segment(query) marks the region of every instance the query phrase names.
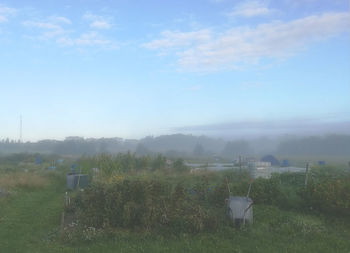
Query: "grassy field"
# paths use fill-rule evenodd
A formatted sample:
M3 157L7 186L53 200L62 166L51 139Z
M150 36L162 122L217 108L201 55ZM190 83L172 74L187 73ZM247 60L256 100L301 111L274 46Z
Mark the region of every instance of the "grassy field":
M5 174L0 177L0 186L4 188L16 188L29 189L42 188L48 184L48 180L42 176L37 174L31 173L19 172L15 172L17 173L11 173Z
M92 241L76 241L72 243L63 242L59 237L59 229L60 219L63 208L63 198L65 190L65 182L63 176L59 175L46 174L44 176L47 182L39 187L30 188L16 187L12 188L10 197L0 199L0 252L118 252L271 252L350 252L350 222L347 218L325 216L310 212L302 212L287 210L282 210L275 206L259 205L254 205L254 225L242 229L223 227L218 231L211 233L165 235L154 233L141 232L119 231L112 234L97 237Z

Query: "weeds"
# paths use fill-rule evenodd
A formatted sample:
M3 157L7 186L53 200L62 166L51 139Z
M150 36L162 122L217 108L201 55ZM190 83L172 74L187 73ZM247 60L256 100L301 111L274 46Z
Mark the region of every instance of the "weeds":
M0 188L12 189L13 188L20 188L28 190L32 190L42 188L48 185L49 181L48 179L43 176L37 174L29 173L20 172L16 173L2 174L0 176Z
M220 216L216 216L217 212L212 212L200 203L203 201L202 189L197 189L201 194L199 199L190 198L185 188L180 183L173 189L168 184L157 181L125 180L121 182L109 184L96 184L87 189L84 193L78 194L73 201L74 210L79 220L83 226L99 228L110 227L115 229L148 230L166 230L176 232L182 232L195 233L208 230L215 230L219 224Z

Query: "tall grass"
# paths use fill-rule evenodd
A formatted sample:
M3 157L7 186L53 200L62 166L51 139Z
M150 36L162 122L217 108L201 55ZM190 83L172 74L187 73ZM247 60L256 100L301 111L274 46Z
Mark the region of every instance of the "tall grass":
M17 172L16 173L2 174L0 174L0 188L11 189L16 188L20 188L24 189L31 190L42 188L48 185L49 181L49 179L41 175L31 173Z

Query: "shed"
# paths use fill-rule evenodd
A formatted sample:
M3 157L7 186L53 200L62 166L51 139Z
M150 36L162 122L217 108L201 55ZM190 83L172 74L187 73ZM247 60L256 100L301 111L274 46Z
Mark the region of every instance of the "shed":
M253 222L253 200L248 197L234 196L230 196L228 200L228 205L227 209L228 215L233 221L236 226L239 226L243 224L248 223L252 224Z
M81 188L85 188L88 186L89 182L88 175L84 174L68 174L67 177L67 189L71 189L73 190L77 188L77 187Z
M318 165L323 166L327 165L326 164L326 162L324 161L318 161Z
M289 160L286 160L286 159L282 161L282 167L286 167L290 166Z
M272 155L267 155L263 157L262 156L261 161L266 162L270 162L272 166L279 166L280 164L279 160Z

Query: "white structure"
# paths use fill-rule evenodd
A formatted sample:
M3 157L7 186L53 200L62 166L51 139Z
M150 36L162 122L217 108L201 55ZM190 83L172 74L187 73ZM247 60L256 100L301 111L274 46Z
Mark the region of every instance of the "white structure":
M265 168L267 167L271 167L271 163L270 162L256 161L251 161L253 162L248 162L248 167L253 167L257 169Z
M266 178L270 178L272 173L283 173L287 172L294 173L301 172L305 172L305 168L295 167L268 167L264 168L257 168L251 171L253 178L260 178L258 177Z
M236 226L245 225L243 224L248 223L252 224L253 222L253 202L249 197L231 196L230 196L228 200L228 213L229 217L233 220Z

